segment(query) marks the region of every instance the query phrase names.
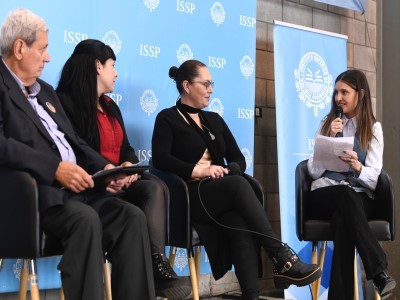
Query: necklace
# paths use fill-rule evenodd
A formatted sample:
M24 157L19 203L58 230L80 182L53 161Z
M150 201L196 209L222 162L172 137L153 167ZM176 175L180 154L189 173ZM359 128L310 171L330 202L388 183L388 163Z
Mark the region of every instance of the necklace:
M215 140L215 135L211 133L210 129L203 124L202 123L202 127L206 129L207 130L209 135L210 135L211 140Z

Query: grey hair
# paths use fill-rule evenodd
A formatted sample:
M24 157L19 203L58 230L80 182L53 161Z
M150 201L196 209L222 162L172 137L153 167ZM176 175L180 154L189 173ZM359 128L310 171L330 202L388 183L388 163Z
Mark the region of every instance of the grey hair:
M22 8L18 8L18 9L11 11L7 17L1 29L0 36L0 52L2 56L8 57L12 54L14 43L17 39L21 39L29 46L33 44L36 40L36 35L37 31L48 32L48 27L44 20L40 17L29 10Z

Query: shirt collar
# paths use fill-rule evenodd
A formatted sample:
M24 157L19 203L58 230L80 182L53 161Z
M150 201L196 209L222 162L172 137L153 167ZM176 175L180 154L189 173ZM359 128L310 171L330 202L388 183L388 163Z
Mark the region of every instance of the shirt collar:
M23 84L23 83L15 73L10 69L6 63L5 63L3 58L1 58L4 64L9 71L10 73L16 81L22 92L25 94L25 91L27 91L26 87ZM28 87L30 91L29 95L36 96L40 91L40 85L36 80L35 82L32 86Z
M357 129L357 121L356 117L354 117L350 119L349 119L344 115L343 114L343 119L345 122L345 126L348 126L348 124L352 124L353 125L353 129L354 127L356 131Z

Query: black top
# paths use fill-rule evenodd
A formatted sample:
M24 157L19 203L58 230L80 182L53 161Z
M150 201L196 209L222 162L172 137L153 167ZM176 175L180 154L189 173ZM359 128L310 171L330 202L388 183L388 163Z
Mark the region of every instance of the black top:
M196 164L202 157L207 147L206 142L193 126L187 123L174 105L173 107L163 110L158 114L155 122L152 140L152 158L154 166L161 170L171 172L176 174L185 180L190 180L192 172ZM209 126L210 133L215 137L214 144L217 149L217 153L221 156L220 161L226 160L226 164L236 162L240 167L242 173L245 171L246 165L245 159L227 125L221 116L215 112L201 111L201 118L204 118Z

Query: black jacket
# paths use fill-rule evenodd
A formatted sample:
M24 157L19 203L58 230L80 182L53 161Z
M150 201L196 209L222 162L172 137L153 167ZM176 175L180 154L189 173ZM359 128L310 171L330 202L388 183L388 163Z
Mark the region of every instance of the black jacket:
M0 166L29 172L38 183L39 195L39 203L41 211L54 205L62 204L67 191L60 188L59 183L55 181L55 174L61 158L58 148L21 90L18 84L9 71L0 57ZM77 159L77 164L91 174L103 168L108 162L92 149L74 132L73 128L66 115L54 90L50 85L38 78L41 89L37 97L38 101L55 121L73 148ZM45 103L49 103L55 108L55 112L51 111Z

